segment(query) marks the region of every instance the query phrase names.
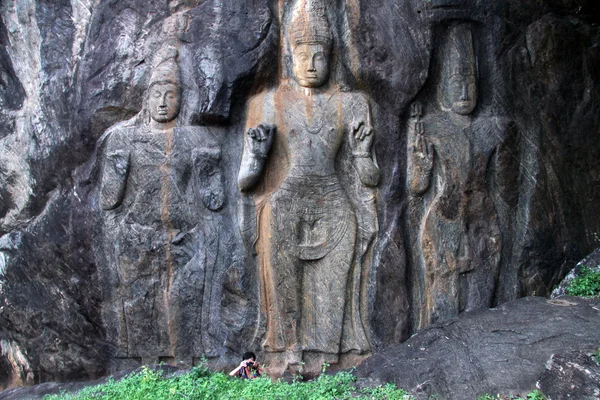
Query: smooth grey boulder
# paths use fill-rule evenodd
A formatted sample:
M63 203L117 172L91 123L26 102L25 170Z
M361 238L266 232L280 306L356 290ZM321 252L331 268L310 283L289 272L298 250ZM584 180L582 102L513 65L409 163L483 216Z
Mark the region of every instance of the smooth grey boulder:
M365 380L365 384L392 382L420 397L436 395L449 400L474 399L484 394L523 395L536 389L536 382L545 374L547 362L553 354L574 351L589 353L596 351L600 338L600 301L568 297L554 300L537 297L528 297L507 303L497 308L463 313L456 319L431 326L416 334L402 344L388 347L376 353L357 368L356 374Z

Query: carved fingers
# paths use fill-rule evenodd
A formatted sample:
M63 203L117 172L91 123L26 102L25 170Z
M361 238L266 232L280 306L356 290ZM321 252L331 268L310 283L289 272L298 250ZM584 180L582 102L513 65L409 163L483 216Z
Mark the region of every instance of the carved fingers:
M360 121L352 124L350 128L350 140L349 140L353 155L361 157L370 157L370 150L373 140L373 128L365 123L364 121Z
M430 172L433 166L434 148L433 144L428 141L425 136L424 127L422 122L417 122L415 125L415 140L413 144L413 162L416 168L417 168L424 172Z
M277 128L273 125L264 124L260 124L257 128L249 128L246 132L249 144L250 152L255 155L263 157L266 157L271 147L274 136Z
M415 102L411 104L411 108L410 113L411 118L418 118L422 116L423 114L422 108L422 104L419 102Z
M116 150L116 151L108 155L108 158L112 160L114 169L117 174L121 176L125 176L128 171L130 155L129 151L123 150Z
M203 203L210 211L218 211L224 206L225 197L219 165L220 159L220 151L216 149L206 148L197 148L192 151L192 156L195 171L198 177L199 189Z

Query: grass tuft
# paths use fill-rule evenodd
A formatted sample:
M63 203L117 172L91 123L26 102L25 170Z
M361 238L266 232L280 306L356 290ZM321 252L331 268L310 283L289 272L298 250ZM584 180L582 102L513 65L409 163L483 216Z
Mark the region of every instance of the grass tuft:
M141 371L133 373L118 381L110 380L105 384L86 388L74 394L64 393L44 397L45 400L72 400L95 399L126 400L191 399L258 400L265 399L304 400L357 399L388 400L407 400L411 398L406 391L397 388L392 384L373 388L357 389L354 384L357 378L348 372L339 372L334 375L321 374L317 379L306 382L295 380L290 383L282 381L273 382L269 377L246 380L231 377L220 372L211 371L203 365L192 368L188 374L171 377L165 377L161 371L156 371L143 367Z

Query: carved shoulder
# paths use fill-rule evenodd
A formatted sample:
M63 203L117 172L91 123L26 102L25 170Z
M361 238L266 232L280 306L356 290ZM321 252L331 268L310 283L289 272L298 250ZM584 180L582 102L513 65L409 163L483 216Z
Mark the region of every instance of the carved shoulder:
M473 132L486 131L490 131L495 132L495 136L503 136L510 131L515 129L515 125L514 121L507 117L501 116L481 116L473 121Z
M108 129L106 133L105 132L106 137L105 152L104 150L105 155L109 152L122 149L125 150L129 150L129 142L133 133L133 129L123 126L125 125L118 124Z
M362 92L356 91L354 92L339 92L339 96L341 96L342 103L347 111L351 119L355 119L359 118L371 121L370 103L368 96Z
M276 90L268 90L253 96L249 99L246 114L246 127L255 127L262 123L273 124L275 120L275 112L276 108L275 99Z

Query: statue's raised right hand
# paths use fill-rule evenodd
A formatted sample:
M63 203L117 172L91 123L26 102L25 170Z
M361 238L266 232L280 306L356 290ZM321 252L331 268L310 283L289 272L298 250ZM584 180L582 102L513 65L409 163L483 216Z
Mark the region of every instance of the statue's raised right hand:
M413 144L413 163L415 167L415 170L421 173L429 174L433 168L434 148L433 144L428 141L425 136L425 132L423 122L417 122L415 125L415 140Z
M257 128L249 128L246 133L248 147L251 153L256 156L261 157L266 157L270 150L276 130L276 126L264 124L260 124Z

